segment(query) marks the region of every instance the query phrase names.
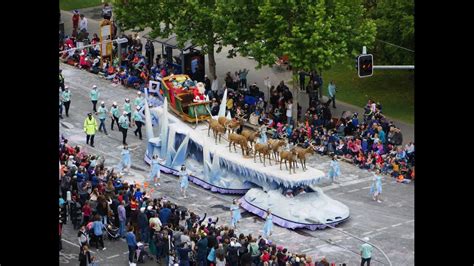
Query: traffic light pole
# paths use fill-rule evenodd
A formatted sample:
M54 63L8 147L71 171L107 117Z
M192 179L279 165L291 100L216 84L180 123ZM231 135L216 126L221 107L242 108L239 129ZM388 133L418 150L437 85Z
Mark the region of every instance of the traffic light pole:
M382 70L387 69L392 69L409 70L414 70L416 66L412 65L378 65L374 65L373 64L372 69L378 69ZM366 55L367 54L366 47L367 46L363 46L362 51L362 55Z
M415 69L415 66L413 65L378 65L380 66L375 65L374 64L373 69L398 69L407 70L411 70Z

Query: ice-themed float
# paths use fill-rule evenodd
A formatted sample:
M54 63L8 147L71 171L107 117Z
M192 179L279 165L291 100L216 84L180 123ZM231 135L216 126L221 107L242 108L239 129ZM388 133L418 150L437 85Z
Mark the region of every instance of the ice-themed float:
M148 142L145 160L150 165L152 156L156 153L162 159L161 168L162 172L172 174L177 176L181 165L185 164L190 173L190 181L197 185L214 192L226 194L245 194L240 201L243 208L263 218L265 210L270 208L274 217L274 223L287 228L306 228L312 230L325 228L326 224L335 225L348 219L350 213L348 207L341 203L330 198L316 185L326 179L326 175L321 171L311 167L291 169L291 161L289 170L285 167L287 162L276 162L275 158L284 158L283 151L272 158L271 145L263 144L258 147L250 145L246 139L241 141L241 134L232 133L231 120L225 118L225 107L227 91L224 92L223 100L217 116L212 118L207 101L201 101L198 120L205 120L202 107L208 110L208 122L191 121L196 123L188 124L187 120L168 111L168 100L174 91L167 88L169 95L164 94L163 105L151 108L145 103L146 130ZM263 150L263 157L267 156L265 166L253 150ZM188 82L188 77L183 74L181 80ZM167 84L162 83L162 87L173 86L169 81ZM230 146L229 141L236 142L237 146ZM297 158L294 152L288 157ZM189 87L202 85L190 83ZM219 122L224 128L219 130ZM180 86L176 81L174 86ZM222 135L219 141L218 134Z

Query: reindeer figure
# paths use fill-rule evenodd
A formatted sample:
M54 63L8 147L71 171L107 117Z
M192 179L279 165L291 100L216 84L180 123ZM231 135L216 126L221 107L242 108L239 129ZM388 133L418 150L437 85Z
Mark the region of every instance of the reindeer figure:
M248 140L250 143L251 147L253 147L255 140L259 137L259 133L254 131L248 130L242 130L241 135L245 136Z
M281 166L283 161L285 162L285 166L287 170L288 168L286 161L288 161L289 165L289 171L291 175L291 169L293 165L293 169L294 173L296 173L295 169L296 157L296 150L294 149L289 150L291 151L281 151L280 154L280 170L282 170Z
M216 120L211 117L211 119L210 117L208 121L209 125L208 132L208 136L210 136L210 129L216 127L214 126L221 124L217 121L219 120Z
M218 117L218 120L217 120L220 125L225 126L226 126L226 124L231 120L229 120L225 117L223 116Z
M306 160L307 154L313 155L314 153L314 147L310 144L306 149L300 148L302 147L297 147L295 148L297 156L301 163L303 170L303 171L307 170L306 164ZM296 160L296 167L298 167L298 163Z
M236 121L232 120L228 120L226 124L227 130L228 128L230 132L234 133L236 129L238 129L241 125L241 121L237 120Z
M214 135L216 145L217 143L217 137L219 137L219 142L220 144L221 136L225 134L225 127L224 127L217 123L216 125L212 127L212 128Z
M268 142L270 143L275 160L277 163L279 160L279 155L280 151L279 151L282 146L286 145L286 141L284 140L274 139L270 139Z
M229 152L231 152L231 147L233 143L234 149L234 151L237 152L235 144L240 144L242 151L242 155L245 156L244 151L245 150L248 156L249 154L251 149L248 145L248 143L247 138L239 134L231 133L230 132L228 137L229 143Z
M256 162L256 155L258 151L260 162L262 162L261 155L262 153L264 158L263 163L265 168L266 164L265 166L265 159L268 155L270 167L271 165L271 145L268 143L255 143L254 158L254 162Z

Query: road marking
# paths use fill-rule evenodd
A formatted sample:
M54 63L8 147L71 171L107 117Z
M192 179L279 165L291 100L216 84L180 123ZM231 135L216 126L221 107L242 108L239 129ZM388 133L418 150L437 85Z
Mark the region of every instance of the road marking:
M379 231L387 229L387 227L383 227L381 228L375 230L378 231Z
M338 184L334 184L324 187L321 188L322 190L326 192L327 191L341 187L352 185L364 182L371 181L373 180L373 176L369 176L369 177L358 179L350 181L343 183Z
M303 253L311 250L313 248L309 248L307 249L301 250L302 253L303 251Z
M400 223L392 225L392 227L396 227L402 225L402 223Z
M130 252L128 251L126 252L122 253L124 254L128 254Z
M350 193L360 190L358 189L354 189L349 191L347 192Z
M406 223L415 222L413 221L415 220L410 220L408 221L404 222Z
M348 240L352 238L353 237L347 237L346 240Z
M325 246L328 246L330 244L323 244L315 247L317 248L321 248Z
M368 189L372 186L367 186L362 188L360 189Z
M115 255L113 255L106 258L109 259L116 257L119 257L121 255L117 254Z
M76 244L65 239L60 239L63 241L77 247L81 247L80 246ZM95 254L95 252L91 250L89 250L90 252Z
M362 233L362 235L367 235L373 233L373 231L369 231L369 232Z
M336 196L341 195L346 193L344 192L340 193L338 193L333 196Z

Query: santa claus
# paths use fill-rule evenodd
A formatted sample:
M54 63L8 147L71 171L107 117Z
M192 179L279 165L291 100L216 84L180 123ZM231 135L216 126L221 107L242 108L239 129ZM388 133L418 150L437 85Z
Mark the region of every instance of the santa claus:
M195 85L197 86L193 88L193 90L195 102L200 101L204 101L205 99L204 94L205 90L205 86L204 83L200 82L199 82Z

